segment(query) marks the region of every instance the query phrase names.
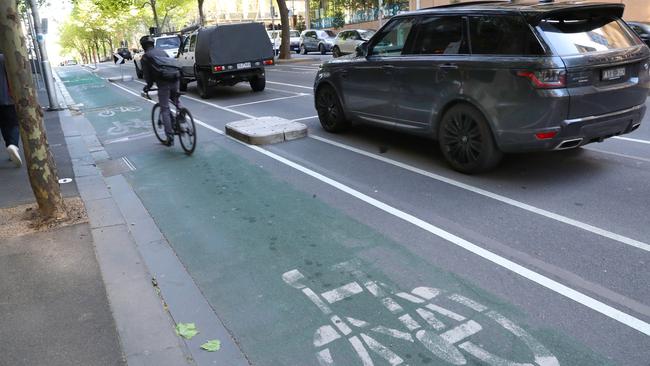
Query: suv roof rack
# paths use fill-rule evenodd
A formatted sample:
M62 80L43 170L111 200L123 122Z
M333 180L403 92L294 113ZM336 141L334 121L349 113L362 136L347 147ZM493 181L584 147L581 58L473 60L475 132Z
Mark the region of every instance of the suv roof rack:
M422 8L419 10L435 9L446 8L450 8L464 6L479 5L483 4L504 3L509 3L513 1L507 0L478 0L476 1L471 1L467 2L455 3L444 5L433 6L433 7Z

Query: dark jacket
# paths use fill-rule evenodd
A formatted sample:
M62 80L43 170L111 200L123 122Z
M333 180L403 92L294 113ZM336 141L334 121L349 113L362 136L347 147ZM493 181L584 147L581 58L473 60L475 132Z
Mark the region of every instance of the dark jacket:
M13 105L14 103L10 93L5 65L4 55L0 52L0 105Z
M166 81L161 79L157 72L153 69L152 65L152 58L155 57L157 58L162 57L170 57L167 53L161 49L153 47L146 51L141 60L141 63L144 77L147 83L147 87L152 88L154 81L159 87L161 83L163 84L170 84Z

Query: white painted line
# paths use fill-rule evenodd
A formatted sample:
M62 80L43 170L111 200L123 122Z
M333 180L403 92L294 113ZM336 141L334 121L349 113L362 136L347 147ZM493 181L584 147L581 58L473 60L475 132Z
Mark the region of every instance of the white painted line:
M244 103L229 105L223 108L233 108L264 103L276 101L289 99L307 96L310 94L302 93L298 93L300 94L283 97L280 97L268 99L257 101L252 102Z
M599 153L615 156L628 159L636 160L648 163L650 163L650 159L646 158L629 155L625 154L607 151L599 149L596 149L588 147L583 147L583 149L594 152Z
M331 304L342 300L346 298L362 292L363 290L361 286L356 282L352 282L347 284L326 292L321 293L321 296Z
M310 72L306 71L298 71L280 70L276 70L278 69L271 70L267 69L266 72L278 73L282 73L301 74L310 74Z
M201 103L214 107L219 109L245 117L249 119L256 118L255 116L234 110L227 107L220 106L216 104L208 102L204 100L198 99L185 94L180 98L185 98ZM133 92L129 90L133 95L134 94L135 94L141 97L140 95ZM139 82L141 81L133 80L142 84L146 84L143 82ZM111 84L119 87L121 87L120 86L116 84ZM122 89L127 90L126 88L122 88Z
M150 132L142 132L144 133L140 133L120 138L105 141L104 144L105 145L123 142L131 141L139 139L147 138L154 135L154 133Z
M135 171L136 169L136 168L130 161L127 157L122 157L123 162L124 162L131 171Z
M312 67L298 66L282 65L278 65L279 67L286 68L293 70L312 71L317 71L320 69L317 67ZM269 70L271 69L266 69Z
M271 84L282 85L291 87L300 88L304 89L313 90L313 87L304 86L300 85L292 84L277 82L266 80L266 83Z
M284 93L289 94L304 94L302 93L291 91L281 89L277 89L273 88L265 87L265 90L267 90Z
M260 147L243 143L233 139L232 140L258 152L281 163L299 171L387 213L412 224L459 247L483 258L567 298L606 316L646 335L650 336L650 324L642 320L621 311L547 277L457 236L423 220L373 198L341 183ZM225 135L224 132L195 118L196 123L218 134ZM322 309L327 315L332 311L321 300ZM313 301L320 300L314 292L310 294L304 293ZM130 90L125 89L130 93L138 95Z
M650 244L633 239L589 224L524 203L507 197L442 176L416 167L369 152L315 135L310 134L308 137L335 146L396 166L401 168L454 186L501 202L557 221L604 237L639 249L650 252Z
M645 144L649 144L650 146L650 141L646 140L636 139L624 137L619 136L615 136L612 138L622 140L639 143Z
M317 114L316 116L312 116L300 118L291 120L291 122L298 122L300 121L313 119L318 118Z

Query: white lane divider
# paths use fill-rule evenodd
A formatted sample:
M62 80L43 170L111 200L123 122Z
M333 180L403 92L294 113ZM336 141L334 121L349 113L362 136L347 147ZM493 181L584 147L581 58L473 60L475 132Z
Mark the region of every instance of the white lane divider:
M385 212L412 224L459 247L477 255L483 258L567 298L587 307L646 335L650 336L650 324L640 319L619 310L545 276L457 236L423 220L380 201L339 182L258 146L250 145L235 139L231 140L258 152L279 162L303 173ZM218 134L226 136L223 131L195 118L196 123ZM155 102L142 97L138 94L126 88L116 84L111 84L131 94L149 101L154 105Z
M256 101L244 103L229 105L224 108L233 108L264 103L282 100L290 99L307 96L311 94L303 93L298 93L297 95L293 95L284 97L280 97Z
M619 136L614 136L613 138L615 139L622 140L639 143L645 144L649 144L650 146L650 141L646 140L637 139L625 137Z
M313 90L313 87L309 87L301 85L278 82L277 82L266 80L266 83L272 84L281 85L298 88Z
M650 252L650 244L645 243L571 218L542 209L532 205L528 204L464 183L391 159L350 146L315 135L309 134L310 138L377 160L387 163L392 165L448 184L495 200L556 221L563 223L636 248Z

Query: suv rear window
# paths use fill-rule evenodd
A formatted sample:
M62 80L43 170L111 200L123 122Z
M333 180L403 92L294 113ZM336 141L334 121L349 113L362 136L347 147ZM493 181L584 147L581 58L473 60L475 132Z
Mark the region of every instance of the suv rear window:
M497 55L540 55L544 54L544 50L535 36L527 22L520 16L473 16L469 18L470 26L470 30L471 50L472 54Z
M600 17L598 18L572 19L545 19L539 25L539 27L556 51L561 56L628 48L639 44L637 40L625 29L620 19L608 17Z

